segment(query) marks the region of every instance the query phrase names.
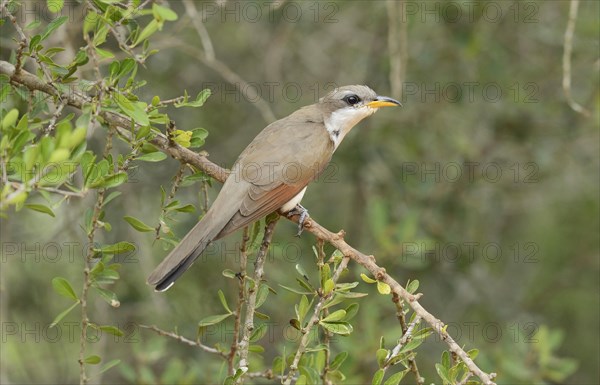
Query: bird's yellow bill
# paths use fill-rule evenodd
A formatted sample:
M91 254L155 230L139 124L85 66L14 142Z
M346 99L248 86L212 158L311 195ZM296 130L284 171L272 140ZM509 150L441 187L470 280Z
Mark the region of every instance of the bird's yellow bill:
M394 100L395 101L387 100L376 100L368 103L367 104L368 107L375 108L388 107L392 107L401 105L400 103Z

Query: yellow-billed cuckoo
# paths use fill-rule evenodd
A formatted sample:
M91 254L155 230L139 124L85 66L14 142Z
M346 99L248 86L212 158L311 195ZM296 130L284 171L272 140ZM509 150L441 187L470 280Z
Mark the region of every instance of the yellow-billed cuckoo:
M151 274L147 282L160 292L169 288L192 264L211 242L227 235L273 212L288 213L297 210L301 213L300 230L307 212L299 204L309 183L317 178L329 163L334 152L347 133L361 120L371 115L381 107L401 105L398 101L388 97L379 96L367 86L354 85L336 88L314 104L302 108L288 116L269 125L259 133L240 155L216 199L205 215Z

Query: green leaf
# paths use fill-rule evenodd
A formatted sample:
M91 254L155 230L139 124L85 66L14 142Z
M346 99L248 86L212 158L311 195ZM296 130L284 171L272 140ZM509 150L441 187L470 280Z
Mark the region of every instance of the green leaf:
M100 57L102 59L111 59L115 57L115 55L111 52L107 50L101 49L97 47L94 47L97 53Z
M344 255L340 250L336 249L332 254L332 258L333 258L335 263L339 263L342 259L344 256Z
M367 283L376 283L377 281L367 276L366 274L362 273L361 272L360 276L363 281Z
M291 326L298 330L301 330L302 328L300 322L296 319L291 319L289 322Z
M134 229L140 232L150 232L155 230L155 229L147 225L140 220L134 217L130 216L125 216L123 219L129 223Z
M120 302L117 297L116 293L113 292L99 287L95 287L95 288L102 298L112 307L116 308L120 306Z
M137 102L133 102L128 99L124 96L120 94L115 92L113 95L113 99L123 112L127 115L137 123L143 126L146 126L150 124L148 116L144 109Z
M219 288L218 295L222 305L228 313L232 313L232 312L228 305L224 294L222 290L220 289Z
M391 289L389 285L383 282L379 281L377 281L377 288L380 294L385 295L389 294L391 293Z
M329 264L324 264L321 269L321 283L324 287L326 281L331 278L331 270Z
M131 47L135 47L136 46L141 42L149 37L157 31L158 31L159 27L159 23L156 19L152 19L149 23L141 32L137 37L137 38Z
M75 303L55 317L55 318L51 324L50 323L50 327L54 327L59 322L70 312L76 307L79 305L79 302L75 302Z
M64 278L60 277L56 277L52 279L52 284L55 291L59 294L63 296L77 301L78 298L73 289L70 283Z
M64 0L47 0L47 8L50 12L55 13L60 13L63 8L64 4Z
M264 347L263 347L259 345L249 345L248 349L250 352L259 353L259 354L264 352L265 351Z
M331 332L335 334L344 335L348 335L352 332L353 328L352 327L349 323L345 322L323 322L323 321L319 323L322 327Z
M451 366L451 362L450 355L447 350L442 353L442 357L441 362L444 368L449 369Z
M348 357L348 353L346 352L340 352L340 353L336 355L336 356L330 364L329 366L330 370L337 370L342 364L346 359Z
M479 352L479 350L477 349L472 349L467 352L467 353L469 357L473 360L478 356Z
M415 349L423 343L425 341L422 339L412 339L404 346L402 348L399 352L400 353L404 353Z
M118 254L127 252L135 250L135 245L132 245L134 244L127 242L123 241L114 244L105 246L100 249L101 252L107 254Z
M104 207L110 202L114 199L121 195L121 192L119 191L113 191L105 198L102 204L102 207Z
M255 331L254 329L254 331L250 337L250 343L254 343L258 341L266 334L267 330L267 324L262 323Z
M155 17L155 18L159 18L168 21L174 21L178 19L178 17L176 13L170 9L159 5L155 3L152 6L152 10Z
M424 339L433 333L433 331L431 328L427 328L427 327L417 331L417 332L412 334L412 339L415 340L420 340Z
M296 279L297 283L302 287L307 290L309 290L309 293L307 294L311 294L315 292L315 289L309 283L304 280L297 278Z
M215 315L206 317L199 321L198 327L204 327L220 323L221 322L232 315L232 313L228 313L228 314Z
M84 360L85 363L95 365L100 363L101 361L101 357L97 355L91 355L87 357Z
M326 317L321 320L323 322L333 322L342 320L346 315L346 311L341 309L330 314Z
M419 286L419 281L417 280L413 280L407 284L406 290L410 293L413 294L415 293Z
M197 96L195 101L191 102L188 101L187 97L187 93L183 95L185 96L184 101L177 103L174 104L175 107L178 108L186 106L187 107L201 107L205 102L211 94L211 93L210 89L203 89Z
M105 372L113 367L117 365L122 361L118 359L114 359L116 360L112 360L104 365L100 371L96 374L100 374Z
M180 212L186 212L190 213L195 211L196 209L194 205L192 204L189 204L175 208L175 211Z
M380 368L384 368L383 367L385 364L386 359L389 353L390 352L386 349L381 348L377 350L376 355L377 362Z
M279 284L279 286L286 290L296 294L299 294L310 295L314 293L311 291L303 291L293 288Z
M167 155L162 152L159 151L150 153L137 157L137 160L149 162L159 162L167 158Z
M62 16L55 19L51 22L50 22L46 28L45 32L42 34L40 42L41 41L42 41L49 37L52 32L58 28L68 20L68 16Z
M104 332L108 333L112 335L119 336L124 336L124 332L117 327L110 325L103 325L105 326L100 326L99 329Z
M307 379L306 375L303 374L299 376L295 383L297 385L306 385L307 383Z
M357 313L359 308L359 304L357 303L352 303L345 309L346 313L346 316L344 317L344 321L350 321Z
M269 293L269 289L267 285L263 284L261 284L258 290L255 307L258 309L266 300Z
M448 384L452 383L448 375L448 369L444 366L442 364L436 363L435 366L437 373L439 376L444 382L444 384Z
M6 114L2 120L1 127L2 131L6 131L8 128L12 127L16 124L19 114L18 110L14 108L7 113Z
M407 371L403 371L392 375L385 381L385 385L398 385L402 379L405 375Z
M224 271L223 269L222 275L228 278L230 278L232 279L236 277L236 273L229 269L225 269Z
M326 295L332 292L335 286L335 284L331 278L325 281L323 287L323 291Z
M382 369L380 369L375 372L375 373L372 380L372 385L380 385L382 381L385 374L385 371Z
M302 295L299 305L297 305L296 310L296 314L300 323L302 323L307 312L309 307L309 303L308 299L306 295Z
M44 205L38 204L25 204L25 208L26 207L32 210L47 214L51 216L51 217L55 217L55 215L51 208L48 207Z
M124 183L128 180L128 175L124 172L118 172L118 173L104 177L100 178L92 183L90 187L95 188L111 188L116 187Z
M192 131L192 136L190 141L191 145L189 146L194 147L200 147L205 144L205 139L208 135L208 131L202 128L198 128L193 130Z
M269 316L265 314L258 311L255 311L255 316L258 318L265 320L269 320L270 318Z
M308 275L306 271L304 269L300 264L296 264L295 266L296 270L300 276L301 276L306 280L308 280Z

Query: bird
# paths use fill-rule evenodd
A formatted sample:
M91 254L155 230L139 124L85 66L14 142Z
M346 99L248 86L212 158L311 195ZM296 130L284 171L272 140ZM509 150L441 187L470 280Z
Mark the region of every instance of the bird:
M355 125L382 107L402 106L400 102L392 98L378 95L366 85L350 85L335 88L312 105L305 106L285 117L270 124L258 134L239 156L218 195L209 210L181 241L153 271L146 282L158 291L166 291L184 273L211 243L276 211L288 216L292 213L300 214L299 228L300 232L308 212L300 204L309 183L316 179L325 170L338 146Z

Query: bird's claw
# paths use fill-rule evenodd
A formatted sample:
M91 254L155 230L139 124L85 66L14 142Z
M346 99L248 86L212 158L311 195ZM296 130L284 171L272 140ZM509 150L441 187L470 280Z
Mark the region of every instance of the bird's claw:
M298 204L294 209L290 210L287 214L288 217L291 217L295 215L299 215L298 227L298 231L295 237L299 237L302 233L304 228L304 224L306 220L309 216L307 209L302 206L303 205Z

